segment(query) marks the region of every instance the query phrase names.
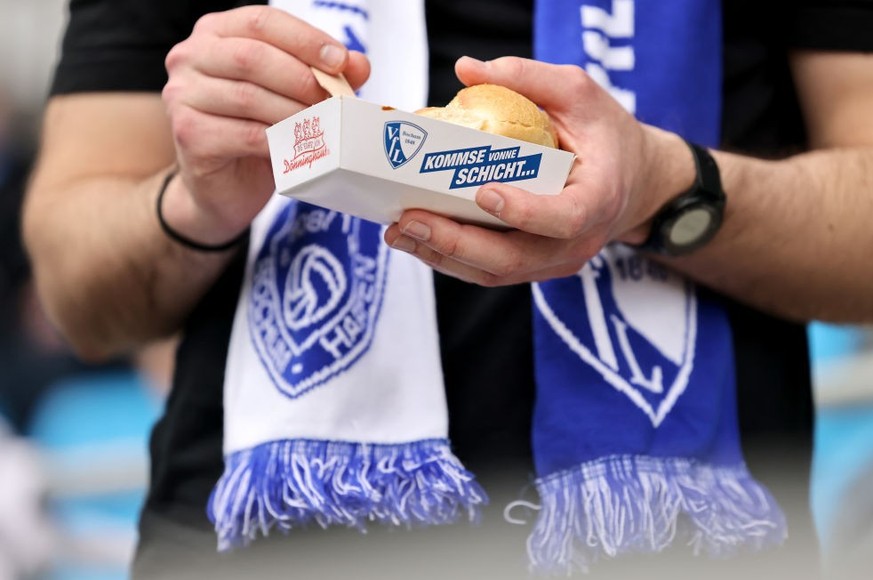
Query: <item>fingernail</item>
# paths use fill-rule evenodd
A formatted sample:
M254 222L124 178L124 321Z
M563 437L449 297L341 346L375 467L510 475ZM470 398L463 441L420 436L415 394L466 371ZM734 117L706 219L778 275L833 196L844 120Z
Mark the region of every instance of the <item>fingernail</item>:
M332 44L325 44L320 51L320 57L323 63L332 69L339 67L342 63L344 58L344 50Z
M430 239L431 229L425 224L415 221L410 221L401 231L408 236L423 241L427 241Z
M391 243L391 247L395 249L409 253L414 253L416 246L416 242L410 238L405 236L400 236Z
M486 189L481 191L480 191L477 197L477 203L482 209L498 217L504 206L504 201L502 196L495 191L490 189Z

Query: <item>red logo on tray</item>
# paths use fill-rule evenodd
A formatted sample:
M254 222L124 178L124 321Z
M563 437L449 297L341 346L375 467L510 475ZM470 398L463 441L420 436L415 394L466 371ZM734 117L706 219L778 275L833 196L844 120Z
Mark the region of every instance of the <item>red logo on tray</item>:
M294 132L295 140L293 151L293 159L284 159L284 173L286 174L302 167L310 167L314 161L328 156L330 152L324 141L324 132L321 128L319 117L305 118L302 122L295 122Z

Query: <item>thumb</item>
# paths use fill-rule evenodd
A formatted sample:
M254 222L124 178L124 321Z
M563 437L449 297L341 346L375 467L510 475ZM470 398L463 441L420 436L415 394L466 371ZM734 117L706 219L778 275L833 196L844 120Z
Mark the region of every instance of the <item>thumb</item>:
M553 88L566 85L570 68L581 70L567 65L555 65L518 57L502 57L489 61L482 61L465 56L456 61L455 72L460 81L467 86L486 83L501 85L522 94L543 108L558 106L562 91L557 91Z

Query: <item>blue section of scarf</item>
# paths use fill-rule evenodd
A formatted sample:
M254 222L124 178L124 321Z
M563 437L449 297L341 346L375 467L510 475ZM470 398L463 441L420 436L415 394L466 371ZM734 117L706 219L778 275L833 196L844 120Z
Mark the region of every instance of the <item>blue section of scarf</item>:
M541 0L536 2L534 30L534 55L537 60L554 63L579 65L601 84L608 84L613 95L642 121L677 133L701 145L714 146L719 142L721 114L722 48L721 0L674 0L667 2L647 0Z
M721 305L652 261L626 248L612 246L590 261L577 275L534 285L537 397L532 438L542 507L527 548L536 568L565 573L577 567L584 569L600 557L661 550L676 540L691 544L695 552L721 556L778 543L785 538L785 519L769 492L749 475L741 453L736 415L734 365L730 324ZM635 1L631 0L556 0L536 2L535 55L539 60L580 66L640 120L675 132L705 146L718 144L721 113L721 12L718 0ZM637 300L651 288L651 309L660 309L659 296L670 287L670 315L645 317L627 303L627 289L635 286ZM663 326L673 333L665 345Z

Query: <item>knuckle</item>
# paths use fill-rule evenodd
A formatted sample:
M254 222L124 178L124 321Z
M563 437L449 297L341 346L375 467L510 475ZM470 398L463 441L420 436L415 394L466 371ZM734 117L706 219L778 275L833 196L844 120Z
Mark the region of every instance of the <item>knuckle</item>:
M527 67L527 63L523 58L507 56L509 57L500 57L494 61L496 65L502 68L504 73L510 78L516 79L524 77Z
M172 128L173 136L175 140L181 148L188 149L192 147L197 141L196 137L199 130L199 125L197 116L194 112L187 108L181 107L172 115Z
M232 57L234 65L238 72L245 74L252 70L260 60L262 56L261 46L254 42L242 42L233 50Z
M437 252L424 252L418 257L432 268L442 272L446 272L444 264L447 258ZM417 248L421 248L420 244Z
M500 277L492 273L484 272L476 279L476 283L481 286L489 288L493 288L502 285Z
M575 65L562 65L566 72L566 80L568 89L571 94L586 94L592 87L593 81L586 71L580 67Z
M243 113L249 113L255 106L258 100L257 89L253 84L246 82L239 82L234 85L233 95L232 98L235 106Z
M169 50L164 58L164 65L167 71L171 73L181 69L198 67L198 62L202 60L202 56L211 52L216 43L214 38L197 37L193 36L176 44Z
M176 102L181 91L180 83L171 78L163 87L161 93L161 97L165 104L170 107Z
M250 149L258 148L265 140L264 129L260 124L252 122L248 124L243 132L243 139L246 146Z
M460 248L457 236L450 236L443 240L435 240L433 245L434 249L439 255L453 258L457 258L460 252Z
M217 22L220 17L217 13L208 13L199 17L195 23L193 30L196 33L208 32L214 30Z
M246 11L246 19L244 24L247 31L254 36L258 37L267 26L272 16L273 12L266 6L254 6Z
M499 278L507 278L520 272L523 267L523 262L521 254L516 250L505 255L501 261L492 270L493 275Z
M174 46L167 54L164 60L165 67L168 72L173 70L179 66L185 61L186 57L185 43L184 42Z
M300 80L301 84L299 88L304 99L312 104L313 104L319 100L319 96L325 96L326 94L319 84L312 72L301 76Z

